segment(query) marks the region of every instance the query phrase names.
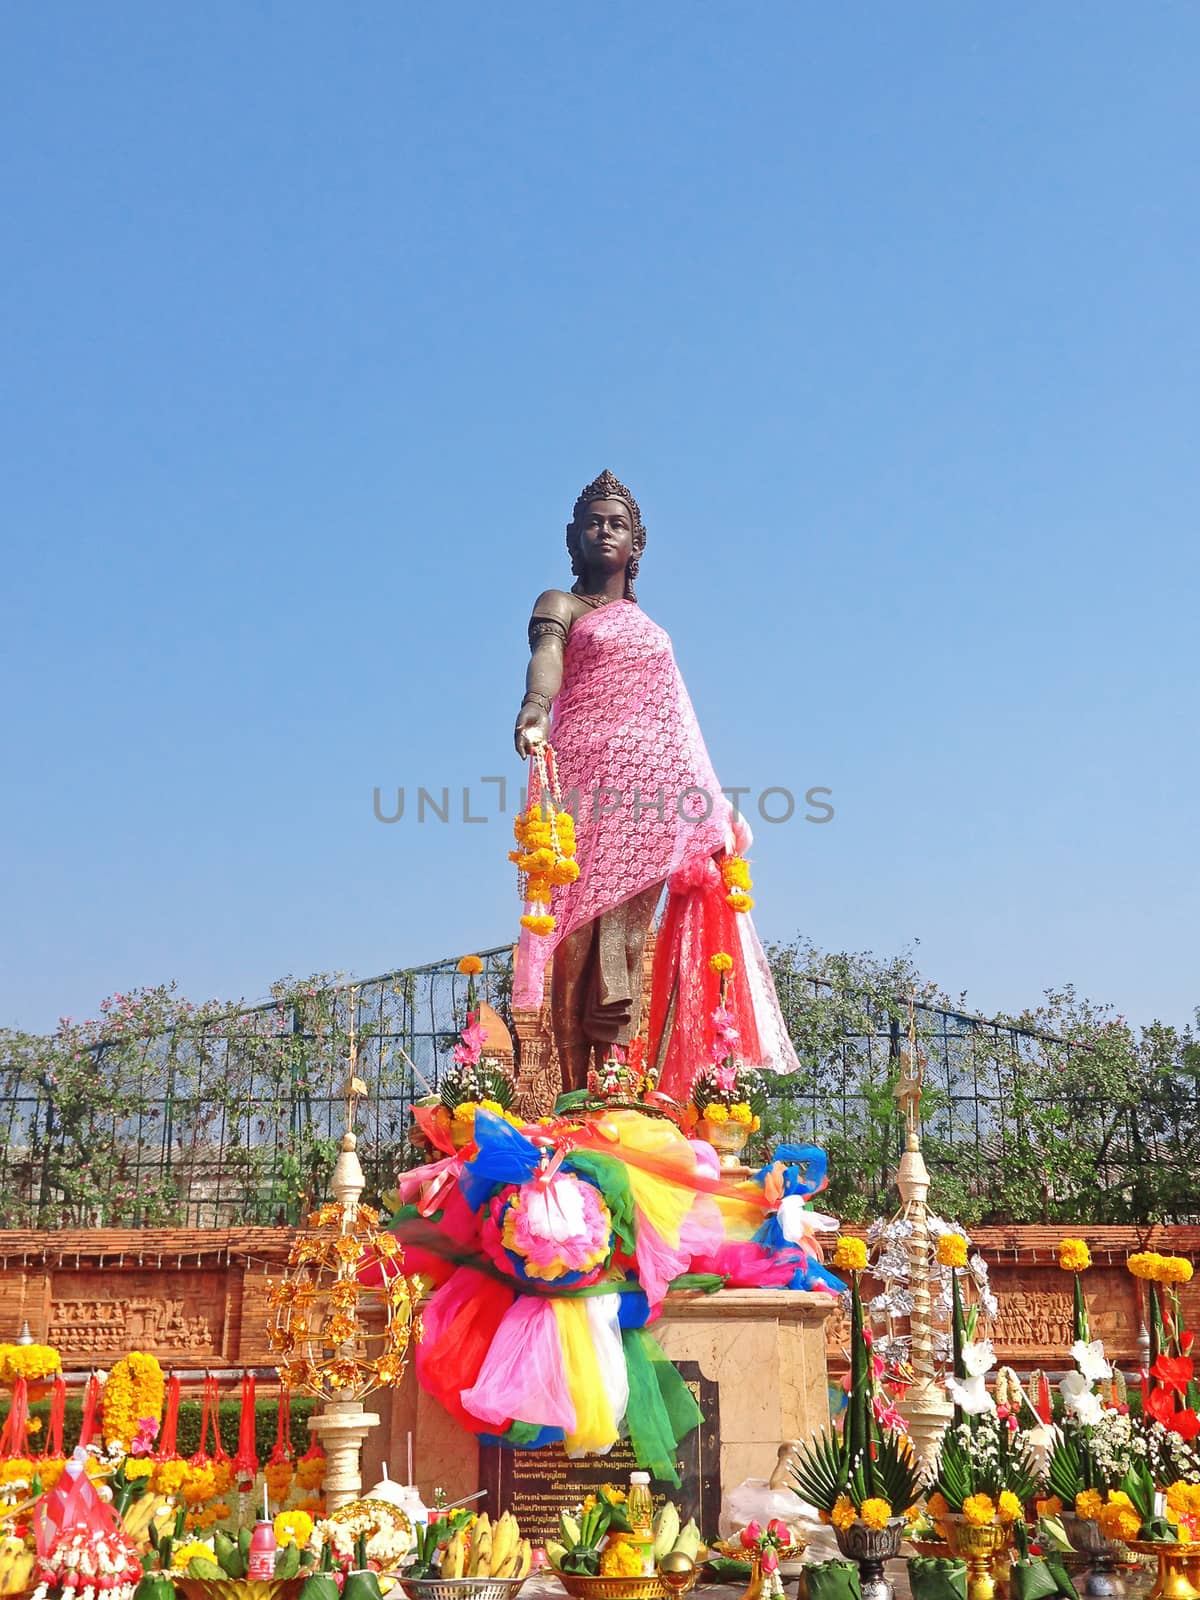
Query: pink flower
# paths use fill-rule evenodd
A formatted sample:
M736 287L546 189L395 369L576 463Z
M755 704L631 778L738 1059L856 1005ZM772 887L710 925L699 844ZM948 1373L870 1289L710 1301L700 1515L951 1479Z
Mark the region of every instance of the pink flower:
M152 1417L147 1416L139 1419L137 1432L130 1445L130 1454L135 1457L146 1456L151 1453L157 1437L159 1426L158 1421Z
M757 1520L753 1520L741 1531L740 1541L744 1549L751 1549L755 1547L761 1537L761 1526Z
M476 1065L480 1059L485 1038L485 1033L476 1016L472 1014L461 1034L462 1043L455 1047L453 1054L454 1061L461 1065Z
M769 1520L767 1532L781 1544L786 1546L790 1544L790 1533L786 1525L778 1518Z
M775 1549L769 1545L761 1557L762 1570L767 1573L774 1573L779 1568L779 1559Z

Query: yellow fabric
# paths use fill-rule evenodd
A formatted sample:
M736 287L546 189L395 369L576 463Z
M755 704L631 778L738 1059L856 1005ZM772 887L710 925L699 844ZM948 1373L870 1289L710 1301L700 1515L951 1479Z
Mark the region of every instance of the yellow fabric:
M576 1415L576 1429L564 1440L564 1448L569 1452L605 1450L617 1441L618 1431L611 1404L605 1389L589 1323L586 1299L554 1299L550 1300L558 1326L565 1374Z
M602 1119L616 1131L618 1150L627 1150L677 1164L681 1177L690 1180L695 1174L695 1155L686 1139L671 1122L632 1111L615 1110ZM635 1206L671 1248L678 1247L681 1226L696 1198L695 1190L643 1170L631 1163L627 1169Z
M720 1193L714 1196L720 1209L727 1237L731 1240L749 1240L766 1219L767 1214L762 1204L762 1191L756 1185L747 1184L739 1186L745 1189L748 1196L754 1196L757 1203Z

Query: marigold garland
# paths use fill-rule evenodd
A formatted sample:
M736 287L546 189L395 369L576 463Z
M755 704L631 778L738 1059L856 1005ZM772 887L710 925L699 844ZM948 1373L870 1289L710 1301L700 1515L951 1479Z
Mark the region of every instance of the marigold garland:
M528 806L514 818L513 830L517 848L509 853L509 859L517 866L519 891L526 908L520 920L522 927L539 936L549 935L557 924L549 909L553 889L577 881L580 869L575 857L576 844L574 816L563 808L552 747L539 744L533 751Z
M105 1444L120 1443L128 1452L142 1419L150 1417L156 1424L161 1420L165 1395L165 1382L161 1366L155 1356L139 1351L135 1351L115 1364L104 1387L102 1403L102 1428Z
M719 974L731 972L734 964L732 956L728 953L723 951L719 951L710 956L708 965L712 971Z
M1058 1247L1060 1268L1065 1271L1080 1273L1090 1268L1092 1263L1089 1247L1084 1240L1076 1238L1063 1238Z
M890 1503L882 1497L870 1497L863 1500L859 1513L861 1519L865 1526L871 1529L879 1530L885 1528L893 1513Z
M1159 1252L1136 1252L1127 1259L1127 1268L1135 1277L1165 1285L1181 1285L1190 1281L1193 1275L1193 1264L1185 1258L1176 1256L1163 1256Z
M1076 1494L1075 1500L1075 1515L1082 1520L1097 1520L1103 1505L1102 1495L1096 1489L1086 1489Z
M468 976L477 975L483 971L483 962L479 956L473 954L464 956L457 962L457 970L460 974Z
M983 1526L996 1521L997 1507L989 1495L982 1493L977 1493L966 1497L963 1503L962 1513L967 1523L973 1526Z
M851 1527L857 1518L857 1514L853 1503L847 1495L841 1493L835 1503L830 1518L833 1526L841 1531L845 1531Z
M298 1487L307 1490L318 1489L323 1485L327 1463L324 1453L318 1447L297 1459L295 1470L295 1476Z
M61 1371L61 1357L56 1348L39 1344L21 1345L4 1343L0 1345L0 1384L11 1388L21 1376L31 1384Z
M314 1526L312 1518L303 1510L296 1509L282 1512L274 1518L273 1528L278 1545L283 1548L293 1544L302 1547L307 1544L312 1534Z
M600 1568L600 1576L607 1578L624 1578L641 1576L643 1571L643 1556L640 1548L627 1539L610 1539L601 1557Z
M1006 1489L999 1494L997 1509L999 1520L1005 1523L1014 1523L1021 1519L1023 1514L1023 1509L1020 1501L1016 1494Z

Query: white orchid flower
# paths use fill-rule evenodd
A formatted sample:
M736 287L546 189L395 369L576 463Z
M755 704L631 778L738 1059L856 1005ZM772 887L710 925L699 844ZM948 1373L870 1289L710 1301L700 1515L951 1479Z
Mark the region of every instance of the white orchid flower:
M946 1387L952 1401L967 1415L978 1415L994 1410L994 1402L987 1389L985 1377L982 1373L968 1377L964 1382L950 1376L946 1381Z
M1070 1353L1080 1373L1089 1383L1111 1377L1112 1369L1104 1354L1104 1346L1102 1341L1096 1340L1089 1343L1078 1339L1071 1347Z
M989 1340L965 1343L962 1352L962 1361L970 1378L983 1377L995 1364L996 1359L993 1343Z
M1100 1421L1103 1410L1099 1397L1092 1391L1090 1381L1082 1372L1074 1372L1066 1375L1059 1384L1065 1410L1085 1426L1093 1426Z

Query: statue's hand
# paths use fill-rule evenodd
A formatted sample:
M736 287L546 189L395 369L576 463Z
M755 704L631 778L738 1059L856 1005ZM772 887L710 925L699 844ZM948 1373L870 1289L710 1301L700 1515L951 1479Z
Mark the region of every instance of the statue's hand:
M528 758L536 744L548 742L550 731L550 716L534 703L527 703L522 706L517 718L514 734L515 747L518 755L523 759Z

